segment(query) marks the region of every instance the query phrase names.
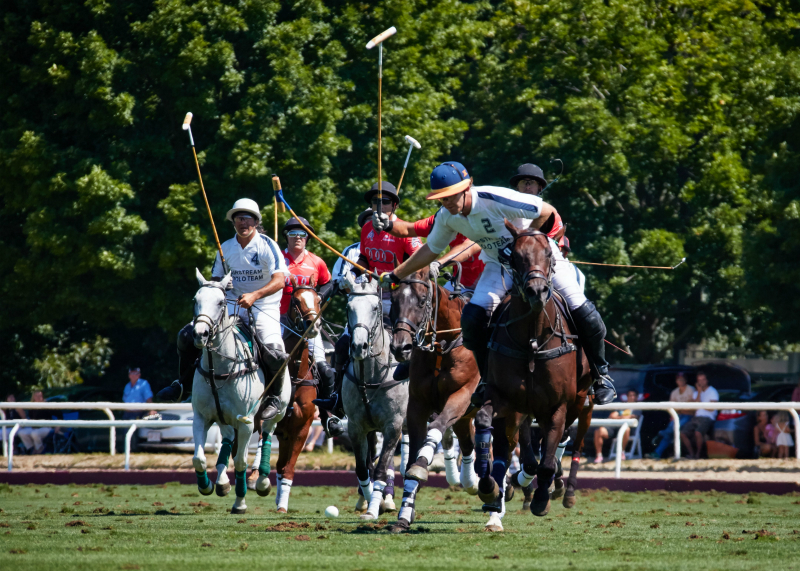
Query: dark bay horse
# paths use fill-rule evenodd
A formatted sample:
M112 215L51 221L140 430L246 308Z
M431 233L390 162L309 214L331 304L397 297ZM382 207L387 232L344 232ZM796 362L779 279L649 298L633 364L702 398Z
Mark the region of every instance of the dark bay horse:
M313 360L309 350L308 341L304 338L303 345L288 364L292 386L293 396L285 417L275 428L279 443L279 452L276 470L277 489L276 498L277 512L286 514L297 460L305 443L314 417L315 407L312 401L317 398L317 382L313 373ZM287 315L290 327L285 328L283 337L286 352L291 353L299 341L299 332L303 332L314 320L320 311L320 298L315 290L316 284L312 279L311 285L298 285L296 277L290 276L293 289L289 311ZM312 329L309 335L314 336L319 332ZM320 327L318 321L314 328Z
M579 423L563 505L568 508L574 507L579 460L585 434L590 425L593 403L587 396L592 379L586 355L575 342L567 320L553 298L552 274L555 270L549 241L546 235L536 230L520 230L506 220L506 225L515 240L502 251L501 257L513 283L510 294L495 312L488 368L486 403L476 416L476 441L482 441L478 433L487 430L494 414L496 428L505 424L504 430L494 430L494 468L490 474L488 467L488 456L477 465L480 475L479 494L485 502L499 501L501 491L496 480L504 476L511 451L503 436L516 434L521 437L521 471L512 477L525 488L537 474L537 486L530 509L534 515L545 516L550 510L550 495L548 491L556 472L556 451L565 429L578 419ZM519 430L522 423L529 422L527 417L535 418L540 426L542 459L537 468L529 426ZM498 459L508 458L498 470Z
M455 296L432 280L427 267L406 278L392 293L391 319L393 326L391 349L397 361L410 360L409 402L406 422L410 438L409 461L405 474L403 507L398 515L398 521L391 531L400 532L408 529L413 519L413 506L419 483L427 481L429 465L438 445L451 427L458 438L463 455L460 482L470 494L477 493L474 465L474 449L471 431L472 415L465 417L473 393L480 379L480 374L472 353L462 345L460 320L465 301ZM449 476L448 481L455 476L454 468Z

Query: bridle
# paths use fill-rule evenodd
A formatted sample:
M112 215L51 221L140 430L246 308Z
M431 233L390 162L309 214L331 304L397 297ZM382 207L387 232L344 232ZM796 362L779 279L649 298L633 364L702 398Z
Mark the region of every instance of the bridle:
M315 288L309 285L299 285L293 288L293 293L290 299L290 310L294 310L296 315L294 322L295 328L299 331L303 331L305 328L305 322L313 321L317 317L318 313L315 308L311 308L304 314L302 311L300 304L293 295L295 291L302 290L310 290L316 295L318 295Z
M355 331L358 327L366 329L368 333L368 342L370 349L369 357L373 358L379 355L383 352L383 346L379 352L373 352L374 341L379 332L379 328L382 327L383 321L382 300L382 291L380 288L376 291L352 291L348 294L348 298L351 296L374 296L378 297L378 302L374 311L375 315L374 324L372 327L360 322L358 322L353 325L350 324L350 311L347 316L351 339Z
M392 325L392 335L402 331L409 333L415 345L421 347L424 343L424 337L433 316L433 297L436 296L436 305L438 310L438 289L431 286L430 280L411 279L402 279L401 284L407 284L410 288L412 284L419 284L426 288L426 296L418 302L418 307L424 309L423 317L418 325L414 323L406 317L398 317Z
M205 323L209 328L209 340L214 337L220 332L219 330L225 314L227 310L225 306L227 302L224 296L224 288L216 282L209 282L201 286L201 288L213 288L223 291L223 308L218 320L216 321L209 315L202 313L194 314L193 327L195 327L200 323Z
M547 287L547 296L544 303L546 303L552 298L553 292L553 285L552 278L554 267L554 258L550 249L549 241L544 243L547 250L547 256L550 262L547 273L539 265L535 265L522 275L514 266L512 256L514 250L518 239L524 237L533 237L544 236L547 241L550 238L546 234L538 230L526 230L517 234L513 241L504 247L501 251L501 262L505 269L511 274L513 282L519 295L523 301L528 301L525 291L525 284L532 280L543 280Z

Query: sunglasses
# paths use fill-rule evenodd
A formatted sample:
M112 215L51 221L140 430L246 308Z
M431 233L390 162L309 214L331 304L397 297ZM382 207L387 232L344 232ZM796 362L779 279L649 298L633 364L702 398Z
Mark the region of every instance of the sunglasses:
M539 184L537 180L533 179L524 179L520 181L520 182L525 185L528 186L532 185L534 183Z
M306 232L302 230L292 230L286 233L288 237L303 238L307 238L308 236L307 232Z
M247 215L239 215L234 217L234 221L241 223L248 221L254 221L255 219L254 217Z
M376 197L371 200L371 204L378 204L380 203L384 205L391 205L393 202L393 200L389 198L385 198L379 199Z

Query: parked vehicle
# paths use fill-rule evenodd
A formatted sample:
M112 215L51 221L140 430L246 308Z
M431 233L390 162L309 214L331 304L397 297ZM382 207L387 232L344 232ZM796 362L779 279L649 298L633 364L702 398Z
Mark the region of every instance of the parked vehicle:
M191 425L156 429L140 428L136 431L139 442L139 449L156 452L163 451L173 451L194 452L194 439ZM218 426L214 424L209 429L204 449L208 453L218 452L221 439ZM159 413L162 420L186 420L191 421L193 417L193 410L166 410ZM250 453L255 453L259 435L253 434L250 440L248 449Z

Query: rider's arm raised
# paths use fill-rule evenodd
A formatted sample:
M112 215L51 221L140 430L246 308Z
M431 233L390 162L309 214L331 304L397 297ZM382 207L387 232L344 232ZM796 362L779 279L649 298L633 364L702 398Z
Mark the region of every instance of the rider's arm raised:
M438 252L433 252L430 248L428 244L424 244L409 258L395 269L393 273L397 278L402 279L408 276L435 261L439 254Z

